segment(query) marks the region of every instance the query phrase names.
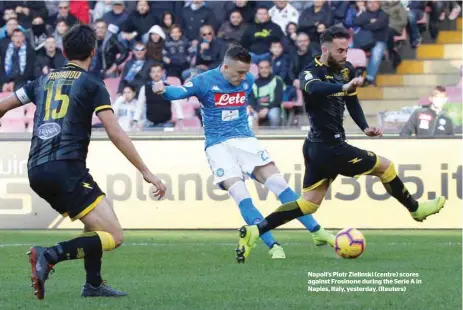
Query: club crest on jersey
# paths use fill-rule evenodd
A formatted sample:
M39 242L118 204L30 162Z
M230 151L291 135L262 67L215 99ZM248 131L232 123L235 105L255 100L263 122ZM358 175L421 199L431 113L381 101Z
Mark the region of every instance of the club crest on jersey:
M243 86L244 90L247 90L249 87L247 83L244 83Z
M343 80L348 81L349 81L349 69L347 68L344 69L340 71L341 73L341 77L342 75Z
M305 76L304 78L305 80L309 80L313 78L313 76L310 71L304 71Z
M193 87L193 83L190 81L187 82L183 85L186 87Z
M246 97L245 92L234 92L236 93L232 93L226 94L216 93L214 94L214 98L215 106L218 107L232 107L245 106L246 104Z

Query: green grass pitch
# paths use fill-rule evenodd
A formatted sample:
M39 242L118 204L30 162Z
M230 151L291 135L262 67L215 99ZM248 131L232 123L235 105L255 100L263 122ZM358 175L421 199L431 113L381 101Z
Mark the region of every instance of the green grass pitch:
M30 286L30 269L26 252L31 244L50 245L77 235L77 231L0 231L0 309L200 309L435 309L462 309L462 260L461 231L363 231L367 241L366 252L357 260L338 259L332 248L318 248L314 246L308 233L303 231L280 231L274 234L286 249L287 260L271 260L263 243L259 242L247 264L236 264L234 256L234 250L238 235L237 231L126 231L125 244L115 251L104 254L103 278L116 288L127 291L128 297L117 299L85 299L80 297L80 290L85 278L82 261L64 262L56 266L56 271L47 282L45 300L37 301ZM422 284L398 285L385 286L407 287L405 292L308 292L308 272L397 272L418 273ZM363 285L345 285L344 288ZM333 285L311 285L329 287Z

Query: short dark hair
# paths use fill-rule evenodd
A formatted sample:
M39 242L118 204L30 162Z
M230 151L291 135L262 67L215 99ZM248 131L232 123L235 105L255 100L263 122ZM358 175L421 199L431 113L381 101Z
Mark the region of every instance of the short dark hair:
M251 56L247 50L243 47L239 45L232 45L226 52L225 57L236 61L240 61L247 64L251 63Z
M17 28L15 28L12 32L13 35L14 33L18 32L24 35L23 31L21 29Z
M101 23L102 22L106 24L106 21L103 19L101 18L94 21L95 26L97 23Z
M335 25L330 27L323 32L320 37L320 44L333 42L334 39L341 39L339 38L346 39L350 39L350 35L349 33L344 27Z
M70 25L68 24L66 18L62 17L59 17L58 19L57 17L56 24L62 23L60 22L64 22L68 27Z
M78 60L83 61L90 57L92 52L96 46L96 35L94 31L90 26L86 25L74 25L63 37L63 49L66 56L69 60Z
M153 68L157 67L160 67L161 69L165 69L164 68L163 64L159 62L156 62L152 64L150 68L150 72Z
M446 92L446 88L442 86L438 85L440 86L436 86L435 89L436 90L442 93L445 93Z
M131 89L133 92L136 92L136 90L135 86L131 84L128 84L124 86L124 89L127 88Z

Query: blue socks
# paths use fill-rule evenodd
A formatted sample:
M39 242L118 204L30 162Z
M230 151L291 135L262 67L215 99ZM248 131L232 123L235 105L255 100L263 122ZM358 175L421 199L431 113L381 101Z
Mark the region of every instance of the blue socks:
M254 225L258 223L264 219L262 215L254 206L251 198L247 198L242 200L239 204L239 208L242 216L245 221L248 225ZM270 248L277 243L270 232L268 232L260 236L260 237L266 245Z
M318 223L314 218L312 215L307 215L303 216L298 218L298 219L311 233L316 232L320 229L320 225ZM289 187L288 186L278 197L278 198L282 204L298 200L301 197Z

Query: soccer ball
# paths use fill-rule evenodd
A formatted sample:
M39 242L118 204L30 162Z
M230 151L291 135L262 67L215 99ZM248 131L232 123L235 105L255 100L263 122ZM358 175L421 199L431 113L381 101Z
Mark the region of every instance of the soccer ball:
M335 244L334 248L337 254L343 258L353 259L358 257L365 251L366 241L362 233L358 230L354 228L346 228L337 233L335 240Z

